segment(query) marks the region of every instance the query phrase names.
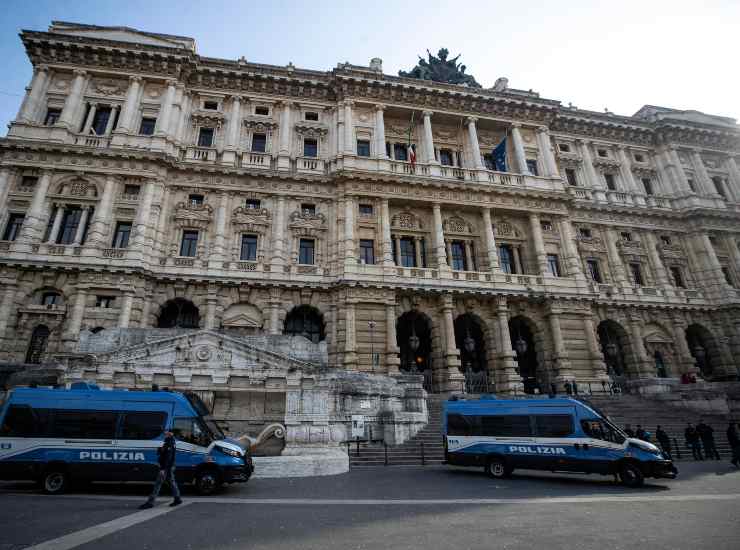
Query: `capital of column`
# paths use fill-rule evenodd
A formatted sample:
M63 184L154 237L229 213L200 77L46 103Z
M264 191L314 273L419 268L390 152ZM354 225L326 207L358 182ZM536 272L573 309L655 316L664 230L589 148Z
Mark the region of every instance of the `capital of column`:
M169 87L176 87L178 83L179 82L175 79L166 79L165 81L165 85Z
M38 73L43 73L41 72L48 73L49 71L49 66L45 64L41 64L35 67L34 66L34 71Z
M510 125L511 128L515 128L518 129L522 127L522 124L518 122L512 122Z
M479 118L474 116L470 116L465 119L468 125L472 124L476 124L478 122Z
M75 69L72 71L75 76L81 76L83 77L87 75L88 73L86 70L82 69Z
M537 129L536 129L538 133L545 134L549 134L549 128L546 126L538 126Z
M380 104L376 104L375 106L375 110L379 112L382 112L386 110L386 105Z
M343 102L343 103L346 107L350 107L354 106L355 102L354 100L350 99L345 99Z
M495 302L496 308L498 312L508 312L508 301L506 296L500 295L495 297Z
M129 82L134 82L139 83L143 81L143 78L140 76L136 75L132 75L130 76L129 77Z
M423 117L427 118L431 118L434 113L433 111L425 110L422 113Z

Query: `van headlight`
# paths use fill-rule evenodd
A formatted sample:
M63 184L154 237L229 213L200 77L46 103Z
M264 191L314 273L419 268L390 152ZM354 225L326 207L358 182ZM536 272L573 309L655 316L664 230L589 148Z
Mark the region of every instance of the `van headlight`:
M217 449L224 454L225 454L232 457L238 458L242 458L242 453L238 451L223 447L219 446L216 446Z

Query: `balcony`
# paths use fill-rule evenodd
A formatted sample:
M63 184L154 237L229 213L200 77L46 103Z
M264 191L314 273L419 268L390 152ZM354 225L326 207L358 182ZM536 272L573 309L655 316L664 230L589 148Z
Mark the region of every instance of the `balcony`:
M74 138L74 144L83 146L87 147L98 148L108 148L110 144L110 136L80 135L75 135Z
M184 160L198 162L215 162L217 159L217 152L215 148L198 147L190 146L186 148Z
M325 174L325 165L324 160L312 157L298 157L296 160L296 171L302 173Z
M253 152L243 152L241 159L241 167L243 168L272 169L272 158L269 153Z

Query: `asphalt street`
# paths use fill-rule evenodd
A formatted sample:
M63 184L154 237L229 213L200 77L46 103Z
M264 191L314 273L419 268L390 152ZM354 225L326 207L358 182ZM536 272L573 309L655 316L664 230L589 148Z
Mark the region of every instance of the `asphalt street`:
M562 475L517 471L511 479L494 482L480 471L446 467L383 468L353 471L339 476L286 480L255 479L246 484L231 486L213 497L198 497L186 488L184 506L168 508L169 499L163 496L153 510L138 511L150 487L136 484L100 484L84 487L63 496L51 497L38 494L30 484L0 482L0 550L30 548L34 550L95 549L275 549L447 549L508 548L627 549L740 549L740 473L724 462L682 463L678 480L649 480L644 489L634 490L615 485L610 477Z

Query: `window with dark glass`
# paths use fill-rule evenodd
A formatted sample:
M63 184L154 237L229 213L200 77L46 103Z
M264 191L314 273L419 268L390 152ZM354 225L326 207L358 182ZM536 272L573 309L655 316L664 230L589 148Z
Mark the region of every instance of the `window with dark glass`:
M653 191L652 182L650 178L642 178L642 182L646 195L653 195Z
M386 156L389 158L391 158L391 144L390 142L386 142L385 146L386 150Z
M304 148L303 155L306 157L310 157L314 158L318 156L318 143L316 139L306 138L304 141Z
M447 149L442 149L439 153L439 160L441 165L448 166L453 166L453 152Z
M255 114L257 115L264 116L268 116L269 114L269 108L265 106L256 106L255 109Z
M711 178L717 193L721 196L726 199L726 195L723 182L721 178L719 177L713 177Z
M317 112L312 112L310 111L305 113L305 120L310 121L317 121L319 120L319 116Z
M464 243L460 241L452 241L450 244L451 259L452 269L457 270L466 270L466 263Z
M203 105L205 110L218 110L218 102L216 101L205 101Z
M542 220L540 225L541 225L542 232L543 231L549 232L553 230L552 221L548 220Z
M590 228L579 228L579 234L581 238L588 239L592 238L592 233Z
M113 248L127 248L129 243L132 225L130 222L118 222L116 226L114 237L112 244Z
M682 272L679 266L672 266L668 269L670 269L671 276L673 280L674 286L680 288L685 288L685 284Z
M300 239L299 248L299 264L309 265L313 265L315 262L315 241L312 239Z
M603 158L608 156L607 151L604 149L598 149L597 152L598 156Z
M199 132L198 141L198 147L212 147L214 138L214 128L200 128Z
M38 176L23 176L21 182L19 190L25 192L31 192L38 182Z
M570 168L566 168L568 169L565 169L566 180L570 186L577 186L577 180L575 170Z
M266 152L266 146L267 138L266 134L260 133L255 133L252 137L252 141L251 152Z
M54 412L50 437L68 439L99 439L112 440L115 436L118 413L110 411L90 410L74 410L56 409Z
M637 154L637 152L634 156L636 162L644 162L644 156L641 154Z
M574 429L572 415L535 415L536 437L565 437L572 434Z
M359 204L359 214L369 216L373 215L373 206L370 204Z
M728 267L722 265L721 269L724 276L725 280L730 287L735 287L734 281L732 277L732 275Z
M401 265L404 267L418 267L416 263L415 246L414 239L411 237L402 237L400 240L400 247Z
M48 108L47 111L44 122L44 125L49 126L56 124L61 114L61 109L55 108Z
M483 155L483 159L484 165L487 170L495 170L495 162L493 158L493 154L487 153Z
M557 254L547 254L547 260L548 270L550 274L556 277L560 277L561 276L560 272L560 268Z
M587 259L587 265L590 276L593 281L600 284L604 282L601 275L598 261L594 259Z
M104 107L98 107L93 118L92 127L93 132L97 135L104 135L111 115L111 109L108 105Z
M395 160L404 161L408 161L407 145L400 143L394 143L394 156Z
M158 438L163 432L167 414L163 412L152 411L150 412L128 412L124 413L121 422L119 438L125 440L148 440Z
M604 176L606 184L608 190L612 190L612 191L616 190L616 188L615 179L613 174L605 174Z
M140 186L138 185L134 185L128 184L124 186L124 195L131 196L138 196L140 191Z
M687 182L689 187L692 192L696 193L696 189L695 187L694 180L690 178L686 180L688 181Z
M357 149L357 155L363 157L370 157L370 142L367 140L360 140L358 139L356 143Z
M256 261L257 257L257 249L258 239L257 235L242 235L240 259L243 261Z
M670 237L665 235L661 235L660 238L662 244L668 246L672 245L671 244L671 240Z
M46 434L48 427L49 409L42 409L32 408L28 405L10 405L6 412L0 432L0 436L21 438L32 437L42 437Z
M47 292L42 294L41 305L47 306L59 304L61 298L60 294L55 292Z
M316 213L316 208L314 204L307 203L303 203L302 205L301 203L301 212L306 215L315 215Z
M488 415L479 417L480 435L492 437L529 437L533 436L529 415Z
M499 260L500 266L503 272L509 274L516 274L516 268L514 260L512 247L509 245L500 245L499 248Z
M258 199L247 199L245 204L247 209L260 209L261 207L261 201Z
M149 117L143 117L141 121L139 132L140 135L153 135L155 130L156 124L156 119Z
M57 244L73 244L77 230L81 220L82 210L77 207L65 209L62 217L62 221L59 233L56 240Z
M188 201L191 206L200 206L204 204L204 195L198 194L190 194L188 198Z
M184 230L182 238L180 252L180 256L187 257L195 257L197 253L198 231L192 230Z
M567 144L562 143L558 145L559 150L563 152L570 152L570 146Z
M632 240L632 234L629 232L621 232L620 235L622 240L626 242L631 242Z
M530 173L535 176L538 176L538 168L537 161L533 159L527 159L526 162L527 168Z
M202 422L199 418L174 418L172 431L176 439L183 442L203 447L210 445L211 438Z
M360 239L360 262L364 264L369 264L371 265L375 263L374 252L374 241L369 239Z
M3 240L10 241L15 241L17 238L21 230L25 215L21 213L11 213L6 224L5 229L3 233Z
M630 263L629 265L631 274L632 276L632 280L635 286L640 286L644 285L641 270L641 265L638 263Z
M96 296L96 306L94 307L101 308L105 308L107 309L112 307L116 298L112 296Z

